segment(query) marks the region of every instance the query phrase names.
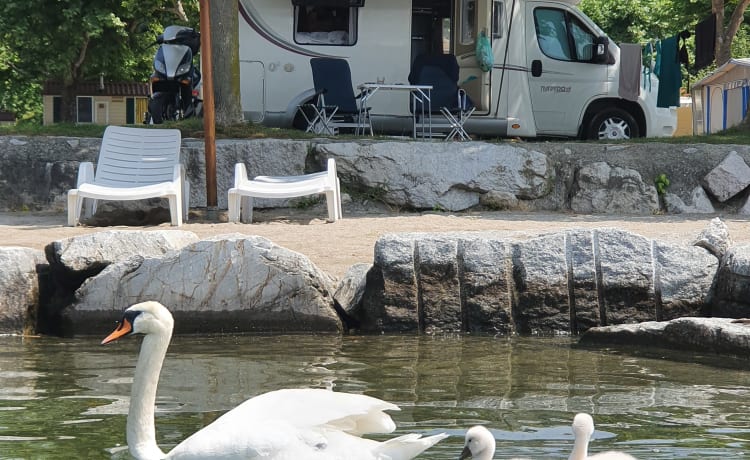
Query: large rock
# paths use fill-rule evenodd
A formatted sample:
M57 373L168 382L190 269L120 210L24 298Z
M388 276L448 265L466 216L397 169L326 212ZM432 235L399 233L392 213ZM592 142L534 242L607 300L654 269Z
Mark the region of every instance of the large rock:
M350 267L339 282L333 296L334 300L338 307L348 316L357 315L362 306L362 302L365 290L366 282L366 276L372 265L368 263L357 263Z
M702 179L703 186L720 202L726 201L739 193L750 185L750 168L741 156L735 151L731 151L722 162L718 165Z
M677 214L707 214L716 213L715 209L703 187L697 186L692 191L687 205L678 195L670 193L666 193L664 197L665 206L668 213Z
M36 332L37 311L40 298L40 272L46 271L47 265L42 251L29 248L17 247L0 247L0 334L32 334Z
M724 256L729 248L733 245L733 241L729 234L729 230L727 226L719 217L712 219L709 224L696 238L692 245L704 248L721 260Z
M45 247L48 261L54 266L59 266L69 272L87 272L100 270L108 265L129 257L135 255L146 257L160 257L171 251L177 250L200 239L195 233L181 230L131 231L110 230L54 241Z
M364 331L469 331L503 333L526 333L579 332L594 326L666 319L705 314L707 300L718 264L717 259L703 248L667 244L615 229L561 231L521 241L499 237L492 233L392 234L381 237L376 243L374 264L368 273L366 289L361 311L356 317Z
M460 265L460 282L462 305L465 321L463 329L469 332L487 332L503 334L515 333L515 325L512 319L513 291L511 244L487 233L471 238L461 239L459 243Z
M669 321L599 327L590 329L581 336L580 343L603 345L616 344L637 347L658 347L663 348L738 355L747 358L750 354L750 325L746 322L724 318L683 317Z
M58 335L64 334L63 325L60 321L60 312L73 302L75 292L85 280L98 274L108 266L135 256L146 257L159 257L199 240L198 236L191 232L171 229L152 231L136 231L109 230L58 240L48 244L45 248L46 257L50 265L49 288L51 292L50 301L40 306L38 326L38 332L45 334Z
M595 162L581 167L577 173L577 189L571 198L570 207L573 211L583 213L653 214L659 210L658 195L655 186L645 183L640 173L634 169L611 166L605 162Z
M531 200L545 196L551 191L550 176L553 172L546 156L540 152L505 144L473 143L422 143L389 142L364 144L346 143L321 144L316 147L320 155L334 157L337 162L337 169L343 182L356 184L358 188L377 191L380 198L387 203L417 209L441 208L452 211L464 210L478 204L481 196L489 192L507 192L520 199ZM461 167L444 167L451 164Z
M712 300L712 316L718 316L734 318L750 317L750 245L737 245L728 249L721 260L716 277L715 296Z
M569 276L564 233L556 233L513 243L512 248L512 262L513 284L515 293L512 311L516 330L525 333L532 333L562 331L570 331L571 313L568 286Z
M0 136L0 210L44 210L65 211L67 206L66 195L67 190L75 187L79 163L85 161L96 161L102 139L90 138L75 138L52 136L15 136Z
M135 257L109 266L97 276L86 281L76 293L77 301L63 312L64 334L89 334L110 326L130 304L154 299L169 307L176 319L177 333L271 331L322 331L341 332L342 324L334 308L332 279L316 267L304 256L276 245L264 238L236 234L219 236L197 242L158 258Z

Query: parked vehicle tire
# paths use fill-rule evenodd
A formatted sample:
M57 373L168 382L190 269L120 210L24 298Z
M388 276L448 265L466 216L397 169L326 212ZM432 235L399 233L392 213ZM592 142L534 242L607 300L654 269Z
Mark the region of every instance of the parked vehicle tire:
M586 139L601 140L629 139L640 137L640 132L639 127L634 117L627 111L617 107L612 107L604 109L595 115L588 124L586 131Z
M148 104L149 114L150 112L153 124L161 124L165 120L174 120L176 117L176 111L173 102L168 94L160 93L157 92L153 94Z

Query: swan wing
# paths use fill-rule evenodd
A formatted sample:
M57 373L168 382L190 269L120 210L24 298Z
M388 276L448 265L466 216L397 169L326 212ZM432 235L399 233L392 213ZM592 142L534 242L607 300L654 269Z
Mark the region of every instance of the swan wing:
M368 433L389 433L394 431L396 427L391 417L383 411L390 410L401 410L396 405L382 400L364 395L337 392L321 389L283 389L262 394L247 400L215 421L214 423L233 425L262 423L269 420L282 420L300 428L326 427L340 430L353 435L360 435Z
M414 441L419 439L420 435L408 435L383 442L362 438L339 430L323 428L300 428L281 421L267 421L261 424L238 426L233 427L210 425L192 436L173 449L166 457L171 460L199 460L215 459L232 460L236 459L291 460L402 460L411 459L435 442L418 446Z
M336 457L322 456L330 443L323 434L310 430L299 429L288 423L275 420L257 424L248 424L228 426L214 423L194 434L175 447L166 457L170 460L205 460L209 459L238 460L261 459L265 460L308 459L332 459Z
M287 389L266 393L250 399L220 417L203 429L189 437L170 452L167 458L184 460L218 458L227 459L245 459L284 460L289 459L322 460L355 459L362 460L410 460L448 435L442 434L426 437L415 434L405 435L382 442L358 437L364 433L388 433L395 430L395 424L384 410L398 410L398 406L369 396L335 392L321 389Z

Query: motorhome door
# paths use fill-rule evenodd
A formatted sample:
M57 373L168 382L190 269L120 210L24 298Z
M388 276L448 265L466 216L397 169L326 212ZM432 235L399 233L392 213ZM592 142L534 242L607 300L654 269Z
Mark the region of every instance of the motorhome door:
M476 56L476 44L480 33L486 33L495 51L498 36L497 31L493 31L492 23L493 13L493 6L499 9L496 13L497 18L501 12L502 2L490 0L455 0L454 11L454 23L453 32L454 52L457 58L460 69L459 85L465 90L477 107L477 114L486 113L490 110L491 79L492 69L486 72L480 69Z
M265 115L265 73L263 63L259 61L240 60L240 72L244 82L251 83L241 85L241 105L245 114L246 120L256 123L261 123Z
M607 67L606 63L594 63L594 43L596 35L579 17L573 8L560 3L534 2L526 2L526 47L530 97L537 133L557 135L576 136L584 107L596 96L607 93L608 88Z

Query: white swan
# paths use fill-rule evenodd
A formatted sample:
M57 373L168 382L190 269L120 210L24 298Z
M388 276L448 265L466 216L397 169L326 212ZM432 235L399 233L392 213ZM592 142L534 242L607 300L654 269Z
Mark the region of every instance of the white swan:
M132 333L145 334L136 366L127 421L127 441L130 453L139 460L164 459L292 459L321 460L346 459L374 459L404 460L413 458L448 435L444 433L422 438L419 434L409 434L380 442L360 437L363 433L388 433L395 430L395 424L385 410L399 410L397 405L363 395L334 392L322 389L288 389L269 392L247 400L189 437L165 455L157 445L155 434L154 407L159 376L173 330L173 317L166 307L157 302L145 302L133 305L127 309L118 327L101 342L105 344Z
M465 443L461 454L458 460L464 460L470 458L474 460L491 460L494 455L496 447L496 442L493 434L488 429L481 425L477 425L467 430L465 437Z
M588 413L579 413L574 418L572 426L575 439L573 450L569 457L569 460L584 460L588 459L603 460L635 460L635 457L625 453L614 451L609 451L597 454L592 456L588 456L588 444L594 432L594 424L593 419Z

